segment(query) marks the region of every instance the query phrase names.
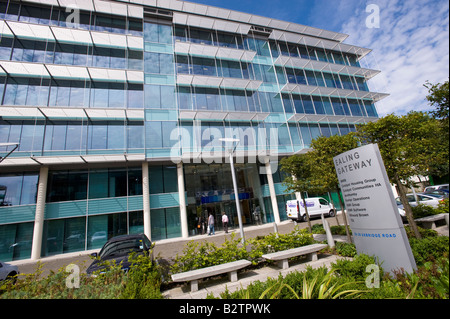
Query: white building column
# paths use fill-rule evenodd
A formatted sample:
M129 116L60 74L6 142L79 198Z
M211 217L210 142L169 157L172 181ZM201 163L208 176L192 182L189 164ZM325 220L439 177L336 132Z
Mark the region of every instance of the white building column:
M187 217L186 199L185 192L185 185L184 178L183 163L181 162L177 164L177 170L178 188L179 196L180 216L181 226L182 238L187 238L189 237L189 233Z
M142 177L143 199L143 217L144 229L144 233L151 241L151 228L150 205L150 200L149 177L149 173L148 162L143 162L142 165Z
M272 171L270 163L270 161L268 161L265 165L267 177L269 188L272 206L275 222L277 224L281 222L278 207L275 188L273 180Z
M41 257L42 241L44 224L44 220L46 196L48 177L48 167L43 165L40 169L36 204L35 217L32 246L31 255L31 260L37 260Z

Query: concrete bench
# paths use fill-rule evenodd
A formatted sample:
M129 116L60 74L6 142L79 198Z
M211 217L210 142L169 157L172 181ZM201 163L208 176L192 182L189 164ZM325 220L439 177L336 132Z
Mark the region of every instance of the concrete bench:
M443 225L444 223L441 221L445 220L445 216L449 214L437 214L439 215L434 215L421 218L414 220L417 222L421 224L422 224L423 228L430 229L435 229L436 227L437 221L438 223Z
M288 259L294 257L305 255L309 255L310 261L314 261L318 260L317 252L327 247L327 244L313 244L311 245L305 246L291 249L272 253L262 255L262 257L268 260L278 261L278 267L285 269L289 268Z
M229 274L229 279L232 283L238 280L237 271L250 265L252 263L247 260L239 260L232 262L223 264L200 269L174 274L172 276L172 280L175 282L184 282L189 281L191 285L191 292L198 291L198 280L204 278L222 274L227 273Z

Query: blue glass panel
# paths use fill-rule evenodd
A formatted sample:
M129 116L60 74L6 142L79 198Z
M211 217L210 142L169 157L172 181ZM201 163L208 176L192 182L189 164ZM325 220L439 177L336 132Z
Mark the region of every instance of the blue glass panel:
M324 106L322 100L322 98L317 96L313 96L313 100L315 109L316 110L316 114L325 114L325 111Z
M311 96L302 95L301 97L303 104L304 109L306 114L315 114L314 106L312 100L311 101Z
M294 105L296 113L299 114L304 114L305 112L301 98L299 95L292 95Z
M311 135L311 133L307 124L300 124L300 128L303 141L304 146L308 148L310 147L310 144L312 140Z
M89 173L89 194L88 198L90 199L101 198L107 198L108 196L108 171L106 170L91 170Z

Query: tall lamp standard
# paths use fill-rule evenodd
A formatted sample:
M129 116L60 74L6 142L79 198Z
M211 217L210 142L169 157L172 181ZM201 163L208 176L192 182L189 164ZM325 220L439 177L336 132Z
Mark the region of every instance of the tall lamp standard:
M241 242L244 243L245 241L244 233L243 229L240 205L239 200L239 196L236 178L234 166L233 155L237 146L240 141L239 139L227 138L221 138L220 141L225 142L226 146L229 145L228 151L231 170L232 176L233 185L234 189L236 205L237 212L240 231L241 238Z

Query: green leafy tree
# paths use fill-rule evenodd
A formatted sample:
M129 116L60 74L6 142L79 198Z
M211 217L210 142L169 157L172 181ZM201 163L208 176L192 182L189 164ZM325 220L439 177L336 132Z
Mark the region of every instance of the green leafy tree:
M343 200L341 194L339 182L335 168L333 158L345 152L358 147L358 143L353 132L343 136L334 135L329 137L322 136L315 139L311 143L312 151L308 153L311 163L313 163L312 176L315 184L321 184L324 190L337 192L340 204L342 209L347 238L348 242L352 242L347 220L344 208Z
M422 112L411 112L404 116L398 116L391 114L384 117L375 122L357 125L357 136L360 140L362 144L378 144L390 182L397 185L397 189L402 203L405 209L408 222L411 226L416 237L420 239L420 234L415 223L410 205L406 197L406 192L404 186L409 188L412 184L411 177L417 175L428 175L445 162L448 161L439 143L438 122L427 114Z
M337 192L342 210L348 240L351 242L351 238L344 209L344 205L340 190L339 183L333 161L334 157L344 152L358 147L357 140L352 132L344 136L319 137L311 142L311 151L305 154L292 156L281 161L282 169L293 177L286 178L284 182L290 191L301 192L324 192L333 191Z
M447 81L442 84L439 83L434 85L427 81L427 82L424 86L429 90L429 94L426 98L430 103L430 105L436 108L434 111L430 112L432 116L438 119L446 121L448 126L449 114L449 81Z
M428 82L424 85L429 91L429 95L426 97L429 102L431 106L435 107L435 110L431 111L430 114L432 117L438 120L440 125L439 130L440 142L441 146L445 152L447 160L443 165L436 167L435 174L441 176L448 174L449 170L449 164L448 160L449 154L449 87L449 81L447 81L442 84L439 83L434 85Z
M312 166L309 160L307 153L295 155L287 158L283 158L280 163L281 163L281 170L289 174L283 181L289 191L293 192L297 192L301 194L301 198L305 209L305 214L307 219L309 231L312 232L312 228L306 203L305 196L305 192L313 192L316 190L316 186L313 183L312 178Z

